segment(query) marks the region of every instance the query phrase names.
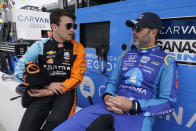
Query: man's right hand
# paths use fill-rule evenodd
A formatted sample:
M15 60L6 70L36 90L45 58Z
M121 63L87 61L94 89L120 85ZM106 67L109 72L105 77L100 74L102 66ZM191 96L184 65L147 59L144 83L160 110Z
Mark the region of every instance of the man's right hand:
M104 96L104 101L107 107L106 107L108 110L118 114L123 114L123 112L121 108L121 103L118 102L114 100L114 96L108 95L108 94Z
M65 93L65 89L64 91L63 87L66 88L67 88L63 83L57 82L51 82L53 83L49 83L51 84L44 87L45 88L55 93L56 95L63 94Z

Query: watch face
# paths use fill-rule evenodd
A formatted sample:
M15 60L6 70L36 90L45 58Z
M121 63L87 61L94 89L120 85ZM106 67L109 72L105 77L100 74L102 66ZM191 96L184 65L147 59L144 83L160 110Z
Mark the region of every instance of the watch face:
M130 110L129 109L129 113L133 115L138 113L142 111L141 110L138 102L136 101L132 101L132 106Z

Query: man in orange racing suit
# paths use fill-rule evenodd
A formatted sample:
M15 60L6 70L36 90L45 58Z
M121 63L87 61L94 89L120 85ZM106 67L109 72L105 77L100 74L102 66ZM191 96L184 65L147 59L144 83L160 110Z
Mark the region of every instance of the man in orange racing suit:
M82 81L86 66L85 50L82 44L77 42L73 40L74 31L77 26L74 22L75 20L75 16L63 10L58 9L54 11L50 14L50 22L53 34L51 38L36 42L30 47L22 58L18 61L14 75L16 80L24 84L24 77L23 72L25 69L25 64L28 62L33 62L38 63L39 66L46 69L48 73L50 78L50 82L45 85L40 89L31 89L27 91L29 96L34 98L33 100L27 108L20 124L19 131L40 131L42 126L43 125L42 131L50 131L58 125L73 115L74 110L76 105L76 87L79 86ZM43 126L44 121L46 121L44 125Z

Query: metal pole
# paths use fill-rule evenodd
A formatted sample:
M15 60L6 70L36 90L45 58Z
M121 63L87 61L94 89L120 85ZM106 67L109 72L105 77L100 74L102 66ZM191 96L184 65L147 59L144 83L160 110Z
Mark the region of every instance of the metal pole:
M87 0L87 5L89 8L90 4L90 0Z
M67 0L64 0L65 4L66 9L68 6Z
M58 7L59 9L63 9L63 0L58 0Z
M76 10L79 6L79 0L75 0L75 8Z

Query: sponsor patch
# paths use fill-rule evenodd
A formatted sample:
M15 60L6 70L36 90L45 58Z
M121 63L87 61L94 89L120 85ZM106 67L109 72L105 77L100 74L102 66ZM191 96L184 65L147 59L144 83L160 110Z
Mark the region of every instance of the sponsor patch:
M140 62L144 63L148 63L146 62L150 61L150 57L146 56L142 56L140 60Z
M64 52L64 59L70 59L70 53L68 52Z
M45 54L52 55L56 53L56 51L55 51L50 51Z
M152 59L151 64L158 66L160 65L160 61L154 60L153 61Z
M54 63L53 59L48 59L46 63L49 64L53 64Z

